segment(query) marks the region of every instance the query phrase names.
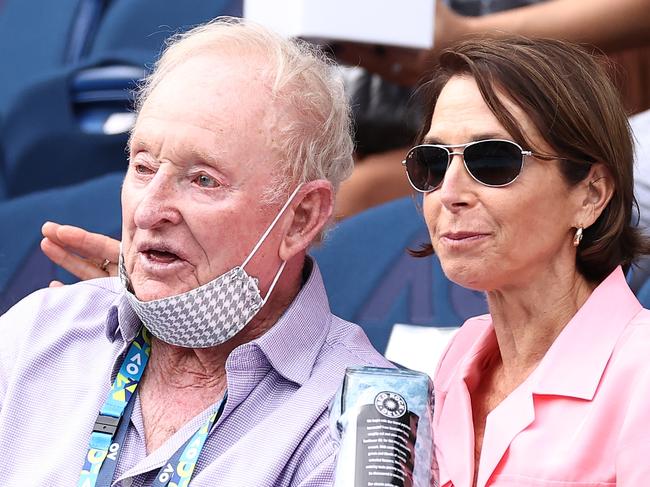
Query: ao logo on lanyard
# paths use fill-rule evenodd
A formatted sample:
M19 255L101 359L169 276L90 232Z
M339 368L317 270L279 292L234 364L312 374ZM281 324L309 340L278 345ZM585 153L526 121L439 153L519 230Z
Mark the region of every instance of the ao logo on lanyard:
M126 436L135 400L135 393L147 364L151 351L151 342L149 333L143 326L138 335L131 344L106 401L101 409L93 429L88 450L80 476L77 487L107 487L111 485L121 447ZM179 449L159 472L153 485L155 487L183 487L188 486L205 441L220 415L226 402L225 394L217 409L200 429L183 445Z

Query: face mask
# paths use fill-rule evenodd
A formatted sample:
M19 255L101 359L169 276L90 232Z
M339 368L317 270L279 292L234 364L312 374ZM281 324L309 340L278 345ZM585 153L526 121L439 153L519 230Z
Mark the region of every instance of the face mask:
M150 301L141 301L133 294L121 250L118 265L119 277L124 288L126 297L132 308L149 331L155 336L166 343L189 348L206 348L222 344L234 336L244 328L264 305L271 294L287 262L282 263L271 284L265 298L262 298L258 286L258 279L247 274L244 269L266 238L300 189L300 184L294 191L241 266L235 267L205 284L182 294Z

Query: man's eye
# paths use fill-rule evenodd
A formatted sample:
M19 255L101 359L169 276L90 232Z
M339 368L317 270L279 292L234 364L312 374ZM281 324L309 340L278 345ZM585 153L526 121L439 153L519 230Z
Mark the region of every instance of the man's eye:
M217 181L213 178L207 175L203 174L199 175L196 179L197 184L201 187L206 188L211 188L216 187L219 185Z
M142 164L134 164L134 168L136 172L136 173L144 175L147 174L152 174L153 170L147 166Z

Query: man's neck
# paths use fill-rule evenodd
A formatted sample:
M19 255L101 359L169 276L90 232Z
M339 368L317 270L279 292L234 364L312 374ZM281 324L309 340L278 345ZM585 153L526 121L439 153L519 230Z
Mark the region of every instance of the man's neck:
M139 392L145 430L145 438L148 451L155 450L188 421L218 401L224 394L227 388L226 361L235 348L258 338L271 329L294 299L301 287L301 266L287 264L283 277L265 305L248 325L230 340L216 346L207 348L188 348L171 345L152 336L150 360L139 388Z
M169 344L152 336L152 349L146 376L156 376L166 388L186 390L205 388L219 388L219 384L225 387L225 364L233 350L243 344L255 340L267 332L273 327L295 298L301 287L302 279L302 261L299 266L288 263L281 280L267 302L252 320L236 335L222 344L206 348L187 348Z

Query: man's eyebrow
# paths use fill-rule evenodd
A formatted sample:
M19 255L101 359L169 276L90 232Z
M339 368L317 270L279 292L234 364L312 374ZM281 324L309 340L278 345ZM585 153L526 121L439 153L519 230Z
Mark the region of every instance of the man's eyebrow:
M217 169L223 169L224 164L223 159L219 157L219 151L206 151L193 147L189 151L193 160L196 161L207 164Z
M135 147L141 150L150 151L150 145L142 139L135 136L131 133L127 142L127 146L129 153Z
M461 144L482 140L495 139L510 139L511 137L505 133L491 132L485 132L472 135L465 141ZM435 136L426 136L423 141L422 144L439 145L450 145L449 143Z
M182 157L183 161L181 161L181 156L174 151L171 159L178 162L198 164L206 164L222 172L227 172L227 161L222 155L222 151L218 150L207 150L197 147L189 147ZM132 134L129 139L128 144L128 151L131 155L134 150L138 152L145 152L150 153L153 157L157 158L161 155L158 153L159 147L155 144L147 142L147 136L141 137Z

